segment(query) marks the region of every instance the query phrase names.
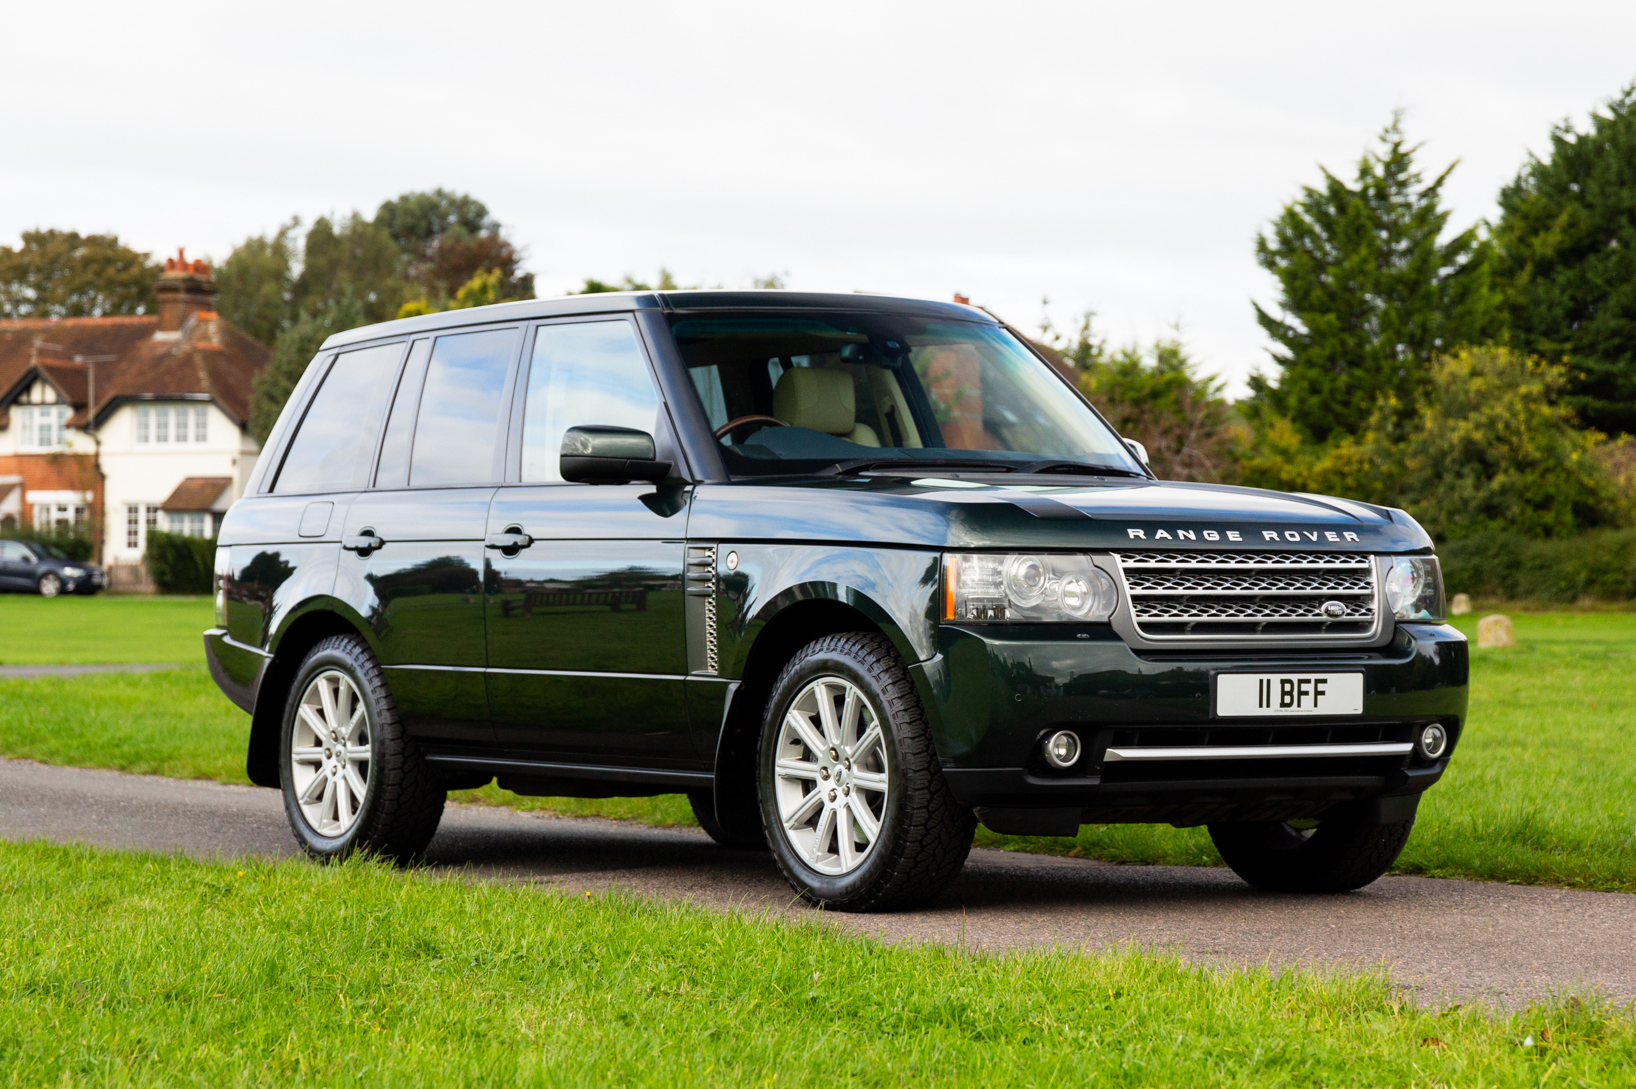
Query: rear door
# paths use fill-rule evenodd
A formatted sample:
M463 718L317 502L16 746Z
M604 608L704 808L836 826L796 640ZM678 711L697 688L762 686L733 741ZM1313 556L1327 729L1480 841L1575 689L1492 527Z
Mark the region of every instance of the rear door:
M526 548L487 549L489 700L499 742L521 758L658 766L698 764L688 730L683 684L687 668L682 611L686 489L678 486L578 484L563 482L557 465L563 432L572 426L609 425L644 430L665 445L667 429L641 340L629 318L615 317L543 323L534 328L521 384L517 482L501 487L488 514L491 536L517 530L533 538Z
M372 488L358 497L347 510L336 596L355 604L373 631L393 695L410 734L440 749L492 747L483 670L486 664L482 573L486 516L502 464L505 424L521 326L509 325L446 333L414 341L393 401Z

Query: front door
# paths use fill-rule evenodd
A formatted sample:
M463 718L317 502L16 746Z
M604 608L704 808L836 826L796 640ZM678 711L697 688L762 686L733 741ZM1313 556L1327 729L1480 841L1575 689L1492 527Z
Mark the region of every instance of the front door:
M486 519L502 459L504 410L520 329L513 326L444 335L414 343L388 421L373 488L359 496L347 511L337 597L356 604L375 635L388 684L410 733L431 747L449 750L493 748L483 673L486 663L482 574Z
M634 325L622 319L551 323L536 327L528 364L522 429L520 483L501 487L489 511L486 586L490 709L499 742L520 757L587 763L693 766L698 763L688 730L683 684L687 669L683 614L685 489L644 484L585 485L562 482L557 463L563 432L571 426L612 425L656 433L661 409ZM509 532L532 538L526 547L502 547Z

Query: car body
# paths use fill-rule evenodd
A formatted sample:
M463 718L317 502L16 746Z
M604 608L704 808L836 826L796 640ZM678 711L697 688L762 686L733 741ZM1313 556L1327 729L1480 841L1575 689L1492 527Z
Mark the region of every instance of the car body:
M97 565L84 561L72 560L54 546L36 541L0 540L0 590L30 592L52 597L65 592L91 596L106 585L105 571Z
M776 292L634 292L525 302L404 319L332 336L297 386L217 544L218 624L204 636L212 673L225 693L253 716L247 771L256 784L281 785L280 729L302 730L292 685L304 656L324 639L347 638L378 667L404 732L442 788L498 783L523 793L589 796L689 793L712 834L773 804L758 798L757 753L770 751L771 698L803 647L851 633L865 641L834 652L894 655L935 754L926 772L959 809L1003 833L1071 835L1086 821L1293 827L1344 811L1365 825L1409 826L1420 794L1443 774L1465 721L1468 665L1465 640L1444 622L1432 540L1405 512L1340 499L1156 480L1073 386L1011 331L974 307L903 299ZM641 367L597 384L551 354L611 352L612 336ZM626 480L569 481L570 450L623 452ZM1090 463L1050 457L1057 432L1077 429ZM865 722L897 715L858 673ZM1027 434L1046 458L1000 450L1002 435ZM843 809L840 819L856 831L871 815ZM647 380L637 412L618 400ZM1043 585L1059 612L1032 602Z

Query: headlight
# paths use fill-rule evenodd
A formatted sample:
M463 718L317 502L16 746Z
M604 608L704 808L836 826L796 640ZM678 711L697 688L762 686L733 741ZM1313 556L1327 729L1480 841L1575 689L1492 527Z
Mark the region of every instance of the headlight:
M1446 618L1444 591L1439 562L1436 557L1389 557L1383 559L1383 583L1388 604L1396 620L1441 621Z
M1118 599L1113 579L1094 565L1086 555L1038 554L946 554L944 560L944 619L971 622L1098 622L1107 620Z
M62 573L65 577L72 578L77 578L82 577L87 572L82 568L71 566L66 566L62 568Z

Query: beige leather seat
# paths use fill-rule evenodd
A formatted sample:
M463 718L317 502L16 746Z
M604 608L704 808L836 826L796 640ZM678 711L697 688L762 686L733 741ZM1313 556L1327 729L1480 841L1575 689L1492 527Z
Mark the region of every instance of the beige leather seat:
M878 447L882 444L874 429L857 421L853 379L848 372L836 369L796 368L783 372L774 389L774 415L787 424L834 435L863 446Z

